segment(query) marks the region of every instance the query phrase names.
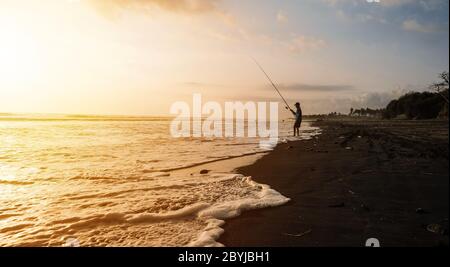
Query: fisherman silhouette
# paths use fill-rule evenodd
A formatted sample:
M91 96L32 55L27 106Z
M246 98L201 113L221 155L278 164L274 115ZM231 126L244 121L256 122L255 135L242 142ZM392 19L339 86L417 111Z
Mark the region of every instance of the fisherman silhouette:
M302 110L299 102L298 101L295 105L296 109L296 111L295 111L290 108L289 109L293 114L295 116L294 133L294 137L296 136L300 136L300 129L302 121Z
M295 121L294 128L294 137L296 136L300 136L300 129L302 121L302 112L299 101L294 105L297 109L296 111L292 110L286 100L270 77L260 64L255 60L257 59L252 58L253 60L264 74L286 105L286 109L291 111L294 115L296 119Z

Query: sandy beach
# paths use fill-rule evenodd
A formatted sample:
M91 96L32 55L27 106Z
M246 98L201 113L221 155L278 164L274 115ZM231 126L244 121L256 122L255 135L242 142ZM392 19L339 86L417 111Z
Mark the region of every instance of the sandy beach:
M313 124L322 128L322 134L311 140L306 140L280 145L272 152L263 157L254 164L239 169L238 172L252 177L257 182L270 185L274 189L292 200L284 206L247 212L241 216L226 222L225 232L218 241L228 246L300 246L304 247L345 246L363 247L369 238L377 238L383 246L448 246L449 179L448 150L448 121L353 121L322 121Z

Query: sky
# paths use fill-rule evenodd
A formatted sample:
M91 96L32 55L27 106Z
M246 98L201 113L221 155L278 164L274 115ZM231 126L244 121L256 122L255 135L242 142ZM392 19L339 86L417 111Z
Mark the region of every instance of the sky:
M253 60L252 56L262 64L290 103L301 102L305 114L348 112L351 107L382 108L392 99L407 91L426 89L428 85L436 81L439 73L449 69L449 2L445 0L383 0L377 1L356 0L108 0L0 0L0 112L126 115L168 115L171 104L177 101L191 102L193 93L201 93L204 101L281 101Z

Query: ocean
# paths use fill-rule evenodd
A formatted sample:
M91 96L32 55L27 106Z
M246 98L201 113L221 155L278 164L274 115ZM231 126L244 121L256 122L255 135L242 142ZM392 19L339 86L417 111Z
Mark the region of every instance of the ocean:
M36 116L5 115L0 115L0 246L222 246L216 241L223 232L222 226L227 219L238 216L247 210L283 205L290 200L266 185L259 184L231 169L200 174L197 168L207 168L209 163L226 166L226 160L252 157L253 161L271 149L259 147L259 138L172 138L169 132L171 119L154 117ZM291 122L279 122L280 142L312 138L321 131L305 121L299 138L290 137Z

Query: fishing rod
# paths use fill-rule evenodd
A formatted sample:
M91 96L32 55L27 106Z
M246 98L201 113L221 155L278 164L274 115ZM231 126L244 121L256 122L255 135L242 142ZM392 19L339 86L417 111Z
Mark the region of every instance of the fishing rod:
M270 77L263 68L256 60L255 58L251 57L256 64L257 64L260 69L265 75L270 82L271 84L277 92L284 102L289 109L292 110L291 108L279 90L274 83Z

